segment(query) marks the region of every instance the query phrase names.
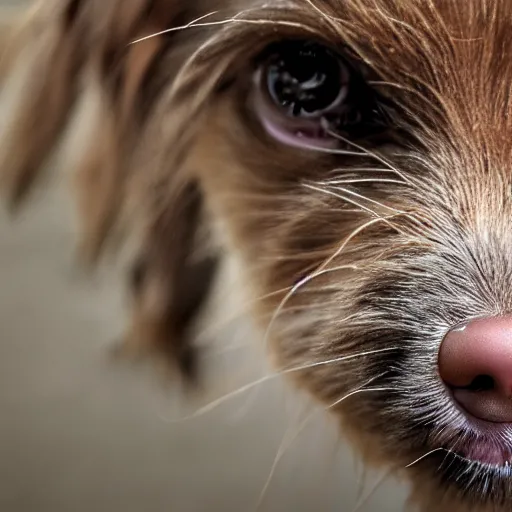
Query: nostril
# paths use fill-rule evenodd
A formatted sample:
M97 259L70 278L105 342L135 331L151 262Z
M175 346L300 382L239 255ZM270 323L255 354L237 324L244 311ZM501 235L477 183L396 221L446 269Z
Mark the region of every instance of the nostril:
M466 324L464 329L456 328L447 333L440 347L438 362L439 375L444 383L451 391L453 400L466 412L473 417L490 422L501 423L512 423L512 315L498 317L489 317L476 319Z
M495 389L495 383L493 377L486 375L480 375L473 379L473 380L468 386L461 388L466 390L475 392L484 391L489 391Z

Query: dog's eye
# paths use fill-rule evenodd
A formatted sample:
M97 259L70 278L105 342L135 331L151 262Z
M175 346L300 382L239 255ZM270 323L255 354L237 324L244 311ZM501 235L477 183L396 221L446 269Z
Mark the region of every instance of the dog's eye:
M309 145L330 147L338 143L334 131L348 137L364 135L366 129L375 129L378 110L369 89L361 78L354 72L343 58L327 47L317 43L300 41L287 41L270 48L264 61L256 73L255 108L256 113L269 134L281 142L290 145L302 147Z
M326 48L317 45L305 44L295 44L283 48L269 60L265 73L266 87L273 102L278 105L291 117L318 117L331 111L343 103L348 91L349 72L345 65L332 53Z

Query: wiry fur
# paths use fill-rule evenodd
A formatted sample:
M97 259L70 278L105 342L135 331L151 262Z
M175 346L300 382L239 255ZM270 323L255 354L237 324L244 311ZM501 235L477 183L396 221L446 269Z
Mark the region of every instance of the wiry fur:
M276 364L321 401L331 405L353 389L369 389L333 408L344 430L371 463L385 465L408 475L413 485L412 502L425 511L509 510L512 500L511 475L498 476L481 467L476 470L449 451L476 435L449 400L437 374L437 353L444 334L456 323L478 316L512 312L512 267L510 223L512 216L512 106L509 94L512 77L512 5L506 0L297 0L266 2L254 0L138 0L106 3L95 0L45 0L7 49L22 54L41 71L31 73L2 150L2 175L9 202L15 207L23 200L61 132L80 87L97 87L103 98L97 133L78 173L78 197L84 225L84 254L93 262L114 227L140 232L140 255L134 274L135 310L131 341L166 354L190 374L193 360L185 332L207 291L216 258L227 252L235 254L245 268L245 285L255 298L253 310ZM341 141L339 150L305 151L282 147L262 132L250 109L252 78L258 56L269 43L292 37L308 37L338 47L390 104L387 114L393 125L382 140ZM227 236L197 253L217 223L225 230ZM5 68L16 70L16 59L4 57ZM166 29L172 31L135 43L131 42ZM496 442L512 444L512 430ZM207 14L194 27L175 29Z

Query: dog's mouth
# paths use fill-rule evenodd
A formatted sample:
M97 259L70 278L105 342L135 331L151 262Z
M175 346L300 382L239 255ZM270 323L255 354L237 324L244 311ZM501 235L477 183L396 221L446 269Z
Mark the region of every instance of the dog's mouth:
M487 504L488 500L497 501L510 499L510 486L512 474L512 424L483 424L467 425L455 435L450 435L451 440L440 441L432 446L431 457L426 457L430 462L430 471L434 471L436 476L440 477L443 486L450 487L454 486L472 499L478 499Z
M430 460L429 472L438 479L440 487L446 489L451 488L472 507L481 507L487 510L490 505L495 506L497 510L509 510L512 474L512 446L500 446L485 440L479 440L474 442L469 442L454 449L439 449Z
M438 445L437 451L446 459L451 459L453 463L457 463L468 466L467 471L474 472L470 469L478 471L485 469L487 473L495 471L498 476L508 472L512 473L512 423L496 423L479 419L466 411L454 421L458 425L443 429L441 438L432 439L432 447L435 451Z
M512 465L512 446L502 446L483 440L477 440L461 445L454 449L447 446L444 447L445 450L449 451L456 456L471 464L481 465L485 466L489 469L500 470L506 469L510 470Z
M418 465L424 469L430 478L435 480L439 489L448 492L453 493L464 502L468 510L487 510L491 506L493 510L509 510L512 487L512 444L504 439L500 440L491 434L477 437L469 437L468 432L461 431L455 438L436 445L430 444L431 450L420 460ZM412 466L413 472L416 461Z
M510 413L508 401L493 392L493 386L487 380L480 379L478 384L467 388L449 390L448 393L460 414L461 428L457 433L453 429L450 441L443 444L443 449L452 452L452 455L478 468L498 472L509 471L512 467L512 424L508 418Z

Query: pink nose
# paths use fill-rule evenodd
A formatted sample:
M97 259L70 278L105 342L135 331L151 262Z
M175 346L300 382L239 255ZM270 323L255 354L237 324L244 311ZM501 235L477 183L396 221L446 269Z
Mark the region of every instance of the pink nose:
M439 355L439 370L441 378L452 391L454 398L462 408L475 417L490 422L505 423L512 422L512 316L477 319L462 327L454 329L448 333L442 343Z

